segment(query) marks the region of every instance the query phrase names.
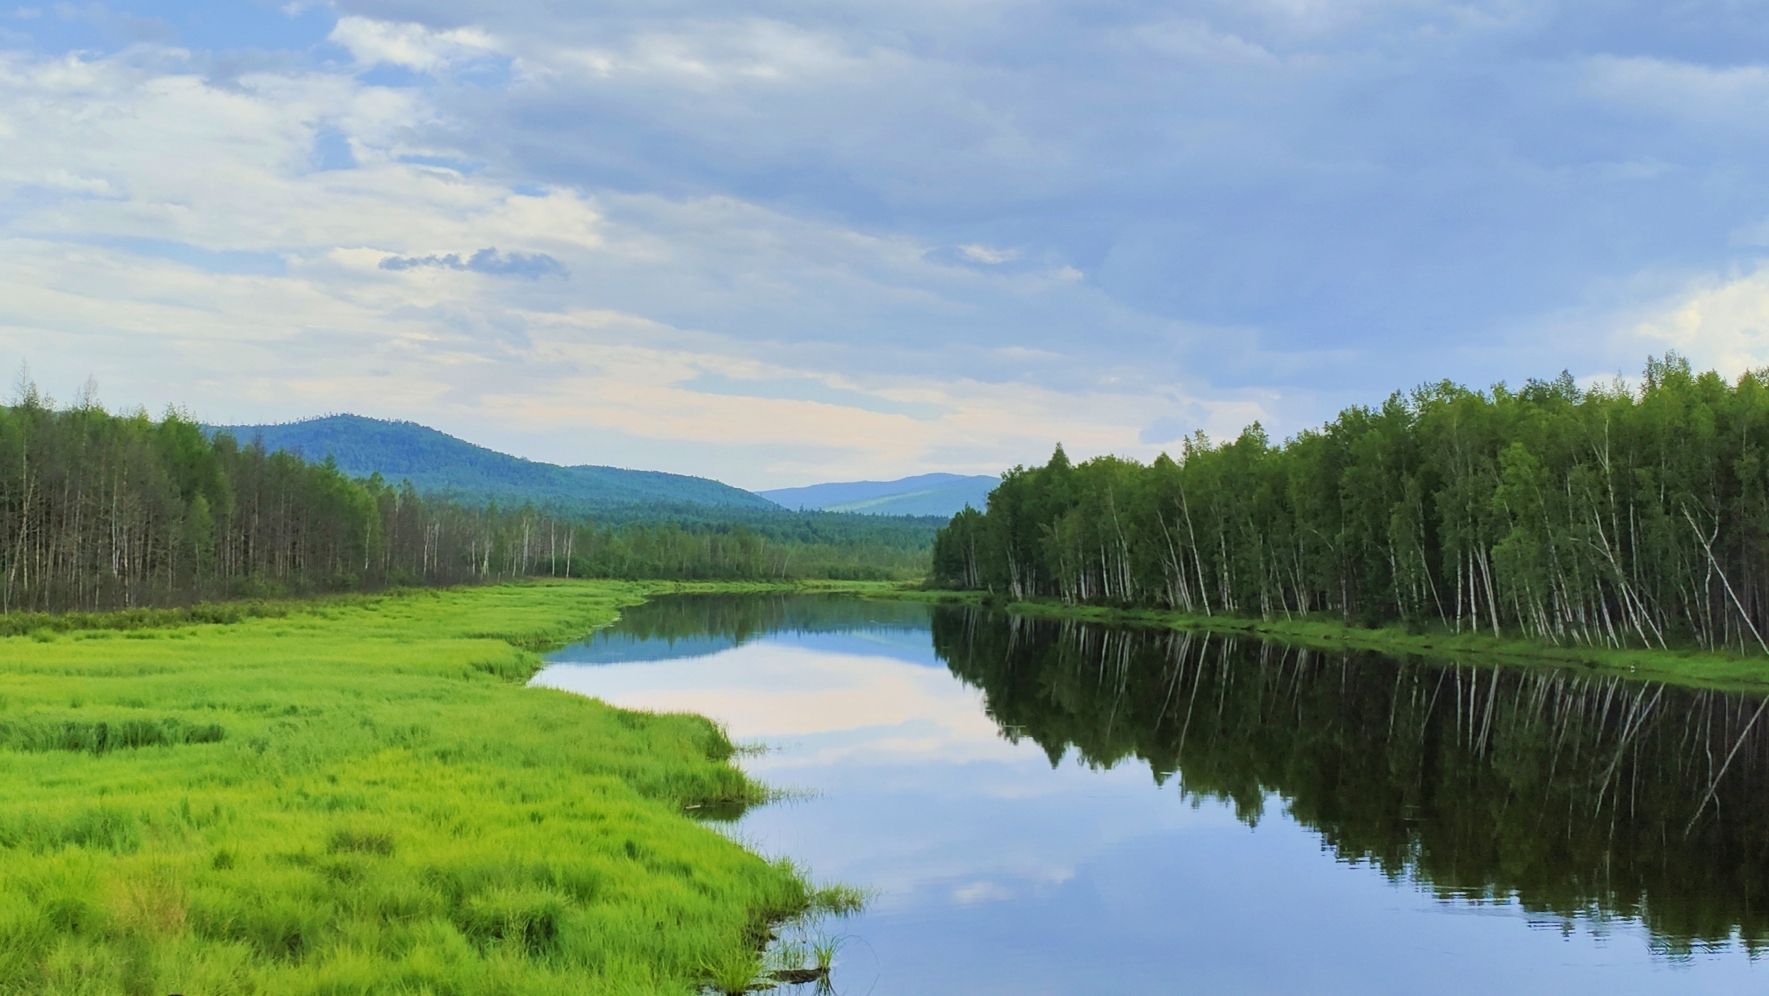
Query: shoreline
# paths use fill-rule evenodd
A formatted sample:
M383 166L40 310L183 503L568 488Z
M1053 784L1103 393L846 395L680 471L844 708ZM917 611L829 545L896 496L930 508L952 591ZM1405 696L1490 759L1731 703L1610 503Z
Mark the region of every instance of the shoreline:
M1718 690L1769 692L1769 658L1676 647L1667 649L1546 644L1528 637L1361 627L1323 618L1273 619L1071 604L1048 599L1005 601L984 591L928 588L915 582L808 579L773 581L704 581L539 578L487 586L472 585L208 602L182 607L121 609L94 612L22 613L0 618L0 640L12 638L49 642L78 633L125 633L138 629L172 629L282 619L319 611L357 607L385 600L504 587L583 585L621 595L614 617L596 624L601 629L617 620L619 608L669 594L820 594L981 607L1031 617L1240 635L1322 650L1359 650L1443 659L1474 659L1517 666L1581 667L1636 679ZM527 650L555 649L517 634L508 640Z
M887 593L863 593L863 597L880 597L981 607L1028 617L1150 627L1245 636L1314 649L1337 651L1366 651L1440 659L1480 661L1513 666L1579 667L1632 679L1725 691L1769 693L1769 659L1695 649L1614 648L1547 644L1524 637L1495 637L1486 633L1412 632L1398 629L1358 627L1326 619L1262 619L1237 616L1209 616L1154 609L1127 609L1043 600L1001 601L982 591L902 587Z

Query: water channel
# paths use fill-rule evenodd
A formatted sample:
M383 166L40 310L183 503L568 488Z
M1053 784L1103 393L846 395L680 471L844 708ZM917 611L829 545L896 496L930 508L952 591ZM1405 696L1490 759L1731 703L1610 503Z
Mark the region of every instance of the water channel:
M618 624L556 654L535 681L632 708L705 713L740 742L766 746L742 765L791 798L751 809L724 827L753 848L872 894L864 912L818 928L840 941L832 989L849 994L1448 993L1743 993L1769 990L1769 967L1756 956L1769 944L1769 722L1752 696L1672 688L1568 669L1499 668L1361 654L1330 654L1219 636L1031 620L981 610L823 596L674 596L629 609Z

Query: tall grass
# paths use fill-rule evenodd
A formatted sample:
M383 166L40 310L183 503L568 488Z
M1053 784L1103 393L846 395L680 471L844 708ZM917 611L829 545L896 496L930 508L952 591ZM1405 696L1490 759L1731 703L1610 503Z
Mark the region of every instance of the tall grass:
M644 595L643 585L576 582L433 591L76 626L64 621L0 640L0 993L685 993L729 978L755 958L771 924L842 896L811 891L790 865L764 861L686 815L691 807L754 801L762 792L729 763L731 744L704 718L627 714L588 699L520 685L540 665L535 649L580 636Z

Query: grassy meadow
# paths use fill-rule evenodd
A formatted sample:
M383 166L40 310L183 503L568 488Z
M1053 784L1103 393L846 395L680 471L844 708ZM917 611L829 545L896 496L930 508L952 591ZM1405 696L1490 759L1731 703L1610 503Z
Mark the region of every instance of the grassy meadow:
M704 718L634 714L563 692L523 687L544 648L580 637L659 586L566 581L351 598L222 612L222 622L176 613L48 624L0 641L0 994L685 993L753 966L770 924L846 900L841 890L814 891L792 866L765 861L687 815L691 806L759 800L763 791L729 763L733 746Z

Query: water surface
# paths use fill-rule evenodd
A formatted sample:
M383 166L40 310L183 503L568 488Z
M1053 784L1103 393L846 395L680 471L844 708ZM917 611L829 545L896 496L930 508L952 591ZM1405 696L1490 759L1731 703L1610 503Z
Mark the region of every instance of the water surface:
M1769 742L1754 699L1556 670L1508 670L1301 651L1258 642L1015 619L986 612L844 598L676 596L631 609L619 624L555 655L536 681L636 708L699 711L768 750L743 762L760 780L804 795L747 811L728 830L761 851L875 893L865 913L824 926L843 939L834 988L852 994L1382 993L1463 992L1741 993L1769 987L1769 971L1753 956L1769 938Z

